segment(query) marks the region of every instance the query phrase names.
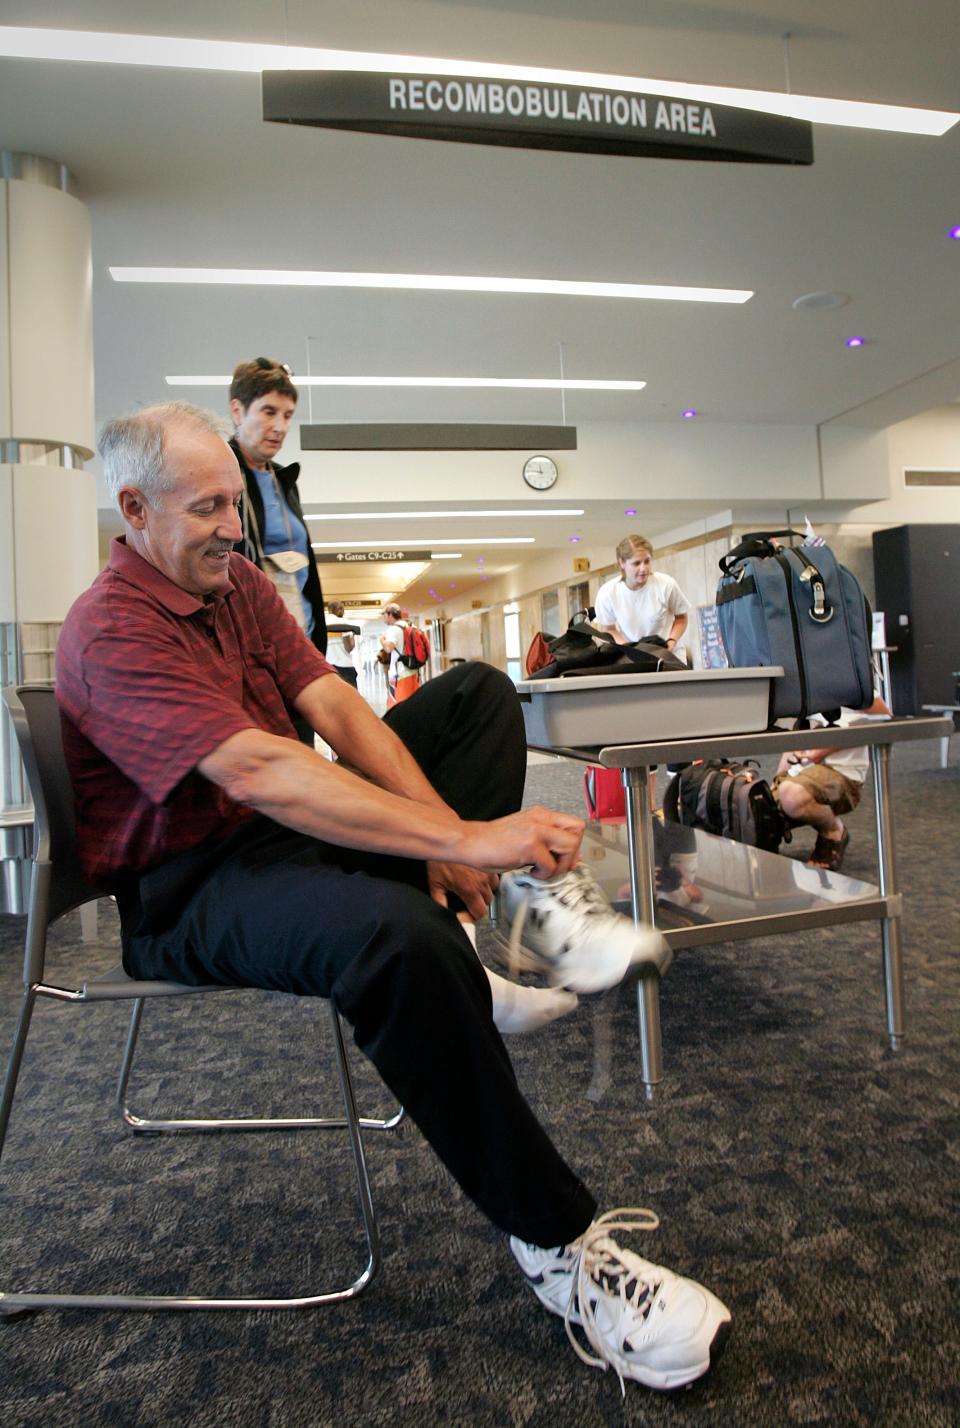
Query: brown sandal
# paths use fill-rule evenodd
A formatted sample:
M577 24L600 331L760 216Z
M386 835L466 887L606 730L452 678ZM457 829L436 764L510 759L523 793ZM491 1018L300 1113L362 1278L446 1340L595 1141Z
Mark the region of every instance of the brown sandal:
M815 867L828 871L839 872L842 866L846 850L850 840L849 831L845 828L841 840L831 840L818 835L813 852L807 862L807 866Z

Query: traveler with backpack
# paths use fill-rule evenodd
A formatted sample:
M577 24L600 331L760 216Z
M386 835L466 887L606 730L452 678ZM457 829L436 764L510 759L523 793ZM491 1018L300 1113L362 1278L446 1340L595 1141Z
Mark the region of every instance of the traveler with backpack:
M399 703L411 697L420 686L420 669L426 662L429 650L425 635L406 620L399 606L392 602L384 608L383 616L388 628L380 637L381 650L389 653L388 680L390 699L393 703Z
M806 865L830 871L840 872L850 837L841 816L851 813L859 804L869 759L866 745L853 748L830 748L797 750L782 755L772 786L773 794L789 826L810 825L817 831L816 843ZM868 718L889 718L892 712L881 697L876 696L868 709L855 711L842 708L838 727L849 727ZM810 723L827 726L822 716L814 715Z

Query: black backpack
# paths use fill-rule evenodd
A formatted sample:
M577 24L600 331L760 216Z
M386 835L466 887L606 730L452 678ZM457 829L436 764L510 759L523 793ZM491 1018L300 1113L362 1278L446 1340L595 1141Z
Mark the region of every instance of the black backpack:
M700 829L772 852L777 851L782 840L789 837L786 822L766 781L758 777L756 762L737 763L716 759L696 762L686 766L674 776L667 788L663 802L664 817L669 821Z

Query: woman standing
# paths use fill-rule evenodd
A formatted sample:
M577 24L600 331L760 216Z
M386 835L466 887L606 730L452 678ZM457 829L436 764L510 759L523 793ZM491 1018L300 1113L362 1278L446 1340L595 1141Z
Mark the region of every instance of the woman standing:
M289 367L261 356L236 366L230 388L230 411L236 432L230 444L237 457L244 480L245 492L242 513L244 537L235 548L267 573L291 614L322 654L326 652L327 639L322 588L297 489L300 465L280 466L275 461L295 414L298 396Z

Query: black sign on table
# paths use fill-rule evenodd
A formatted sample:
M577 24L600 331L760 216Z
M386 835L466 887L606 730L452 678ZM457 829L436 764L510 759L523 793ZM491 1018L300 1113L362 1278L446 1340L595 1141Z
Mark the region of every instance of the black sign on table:
M456 142L644 157L811 165L813 161L812 126L809 122L711 103L544 81L506 81L488 78L360 72L282 71L262 73L263 118L268 121Z

